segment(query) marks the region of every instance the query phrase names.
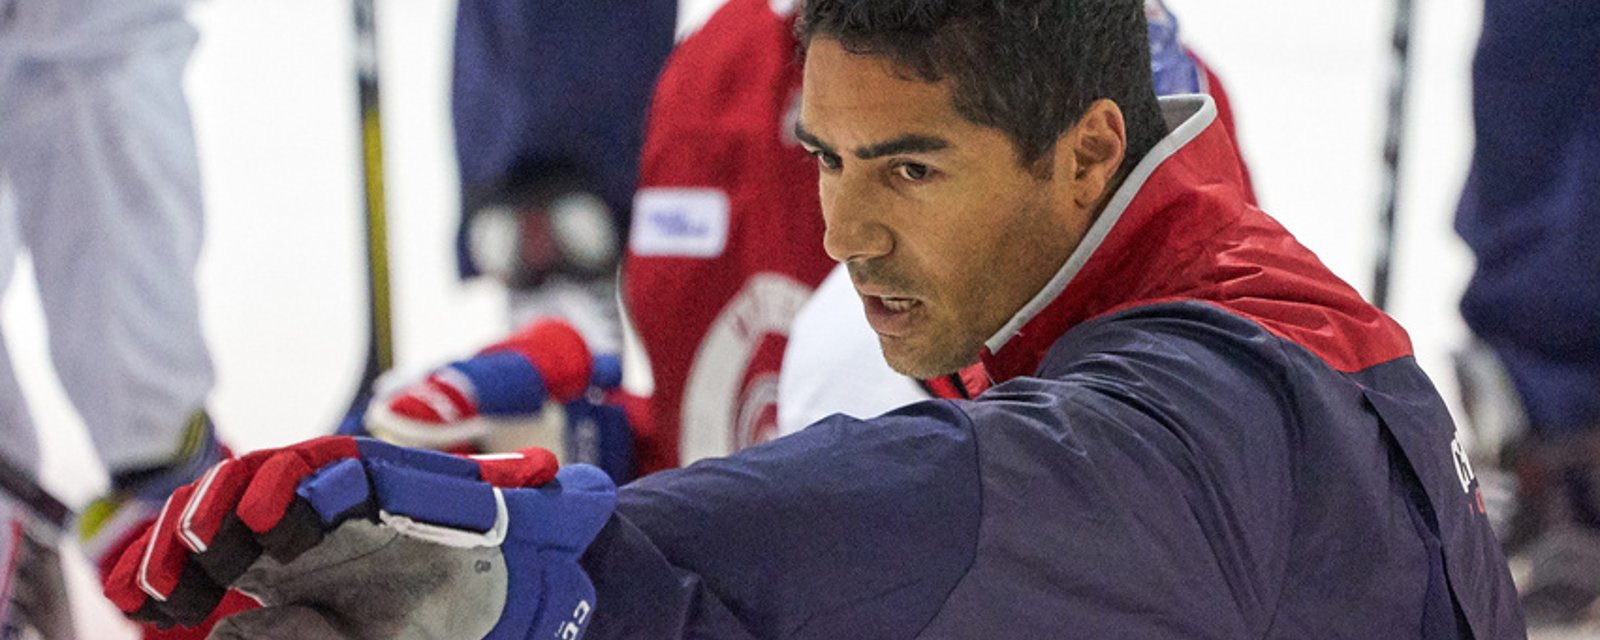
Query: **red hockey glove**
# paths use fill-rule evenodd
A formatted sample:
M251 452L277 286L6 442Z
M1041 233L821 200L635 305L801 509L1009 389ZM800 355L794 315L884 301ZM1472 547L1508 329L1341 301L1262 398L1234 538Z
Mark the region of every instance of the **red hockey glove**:
M527 419L540 413L548 399L564 404L580 397L590 383L592 358L579 333L563 321L547 319L536 321L502 341L486 348L471 358L441 367L419 382L374 402L365 419L367 429L376 437L403 445L448 450L473 443L489 434L499 420Z

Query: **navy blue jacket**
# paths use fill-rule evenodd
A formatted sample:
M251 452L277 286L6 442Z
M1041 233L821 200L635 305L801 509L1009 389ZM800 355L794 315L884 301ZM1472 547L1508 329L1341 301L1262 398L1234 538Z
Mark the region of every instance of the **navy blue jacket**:
M647 477L622 489L617 513L584 557L599 596L587 638L1521 638L1524 634L1511 583L1443 404L1411 356L1407 336L1241 196L1238 164L1208 98L1186 97L1163 101L1174 132L1139 163L1062 271L987 344L982 358L996 384L973 401L930 400L865 422L836 415L789 437L730 456Z

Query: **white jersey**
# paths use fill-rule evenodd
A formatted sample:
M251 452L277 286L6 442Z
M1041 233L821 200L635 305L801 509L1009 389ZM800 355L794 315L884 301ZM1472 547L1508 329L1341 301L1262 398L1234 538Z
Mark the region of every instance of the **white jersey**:
M828 275L798 314L791 328L779 375L778 398L778 423L780 436L794 433L824 417L837 413L859 418L868 418L931 397L915 380L892 370L883 357L877 336L866 321L864 308L844 267L838 266Z

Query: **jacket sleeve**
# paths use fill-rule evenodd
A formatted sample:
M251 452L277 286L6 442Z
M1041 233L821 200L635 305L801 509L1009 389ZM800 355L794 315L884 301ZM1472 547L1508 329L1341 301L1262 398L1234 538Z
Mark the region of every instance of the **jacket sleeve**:
M597 589L597 604L587 638L905 638L915 636L935 615L973 560L980 518L977 455L970 421L953 403L927 401L866 422L835 414L795 435L731 456L649 476L622 489L618 510L582 561Z
M1292 446L1301 435L1295 407L1323 400L1286 395L1285 368L1280 341L1246 320L1221 318L1202 306L1091 324L1059 343L1038 374L992 387L976 401L928 401L865 422L835 416L765 446L643 479L621 491L618 512L584 560L599 594L589 638L868 638L1105 637L1176 639L1262 637L1273 622L1294 544L1293 457L1329 453Z
M1273 337L1246 321L1222 317L1205 307L1153 309L1143 317L1130 314L1083 325L1056 344L1037 376L1018 378L989 389L978 401L961 405L974 427L979 450L985 521L975 562L925 635L938 638L995 637L997 629L1027 631L1013 637L1066 637L1194 640L1267 637L1284 579L1293 512L1290 446L1293 399L1282 396L1287 385L1272 383L1282 351Z

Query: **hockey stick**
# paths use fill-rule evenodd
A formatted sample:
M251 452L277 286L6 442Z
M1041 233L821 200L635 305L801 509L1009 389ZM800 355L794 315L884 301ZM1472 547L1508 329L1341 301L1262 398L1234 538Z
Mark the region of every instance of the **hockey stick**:
M377 40L375 17L375 0L354 0L358 94L360 114L366 243L368 298L368 343L363 372L351 403L341 421L339 432L349 433L361 430L360 419L372 397L374 385L379 376L394 365L392 336L387 227L385 202Z
M1414 12L1412 0L1396 0L1396 12L1392 40L1392 67L1388 98L1388 117L1383 154L1385 166L1383 203L1380 212L1373 295L1373 304L1381 309L1387 309L1392 275L1393 257L1396 245L1397 210L1399 198L1399 175L1401 167L1401 144L1405 129L1405 100L1409 77L1409 54Z
M0 637L41 638L45 640L71 640L76 637L58 550L58 541L66 534L73 515L72 510L38 484L33 477L4 456L0 454L0 492L22 509L21 525L14 543L23 547L17 551L15 566L0 569L15 572L9 577L14 580L9 593L0 593L8 601L0 601L0 607L5 613L0 619Z
M48 527L58 534L65 532L72 515L72 510L38 484L30 475L12 463L7 457L0 455L0 489L22 507L39 523Z

